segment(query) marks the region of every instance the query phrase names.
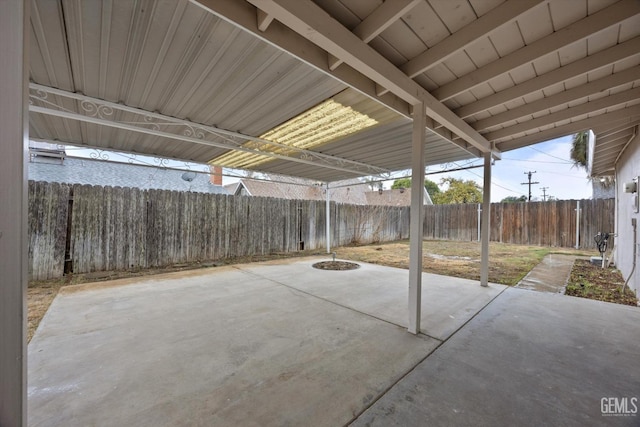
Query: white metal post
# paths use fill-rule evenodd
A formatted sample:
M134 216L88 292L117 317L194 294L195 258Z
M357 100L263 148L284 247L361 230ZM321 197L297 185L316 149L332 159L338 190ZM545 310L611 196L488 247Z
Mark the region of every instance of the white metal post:
M580 201L577 201L576 214L576 238L575 249L579 249L579 245L580 225Z
M482 220L481 229L481 274L480 281L482 286L488 286L489 260L490 219L491 199L491 152L489 152L484 154L484 171L483 194Z
M410 249L409 272L409 332L415 334L420 333L422 276L422 253L424 206L425 150L424 144L425 136L426 112L423 104L413 105L412 162L411 197L410 220Z
M482 213L481 203L478 203L477 210L477 241L480 241L481 239L481 211Z
M330 199L329 188L329 184L327 181L326 186L326 240L327 254L331 253L331 246L330 213Z
M29 1L0 1L0 57L3 61L0 71L0 263L0 426L26 426L26 415L27 394L26 367L26 321L27 317L26 300L27 272L27 193L26 156L28 148L28 67Z

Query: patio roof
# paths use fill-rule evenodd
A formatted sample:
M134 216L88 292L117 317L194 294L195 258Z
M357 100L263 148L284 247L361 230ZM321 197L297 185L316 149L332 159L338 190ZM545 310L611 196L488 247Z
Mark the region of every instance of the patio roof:
M591 176L611 176L615 175L615 169L618 161L625 149L631 142L637 133L637 126L640 125L640 118L636 117L635 119L631 118L617 126L612 127L594 128L594 138L589 143L588 162L589 172Z
M592 128L600 136L610 132L628 132L640 119L640 2L636 0L242 0L117 1L27 0L0 3L0 51L3 61L0 94L1 177L5 190L0 197L0 256L5 286L1 286L0 322L4 345L1 357L0 423L25 426L27 389L25 335L27 258L25 168L27 138L207 163L244 162L253 170L299 176L327 182L366 175L381 175L411 167L413 178L409 282L409 333L420 332L422 207L420 190L425 165L482 156L484 163L483 227L480 284L488 286L491 161L503 152Z
M517 1L323 0L202 0L170 2L104 2L100 8L91 3L35 1L31 13L30 92L31 98L30 133L33 138L258 170L330 182L356 176L375 175L411 167L411 107L423 101L427 108L426 165L472 158L489 151L506 151L595 127L601 132L630 129L640 120L640 3L634 0ZM336 116L312 112L330 100ZM325 132L329 137L313 142L302 142L309 134ZM348 111L354 122L337 123ZM242 163L231 152L243 150ZM274 137L277 128L290 138Z

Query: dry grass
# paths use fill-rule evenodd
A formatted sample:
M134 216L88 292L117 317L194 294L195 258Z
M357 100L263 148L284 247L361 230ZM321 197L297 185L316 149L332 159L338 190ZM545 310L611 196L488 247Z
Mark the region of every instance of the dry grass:
M183 264L159 268L132 271L104 272L66 276L62 279L29 283L28 296L28 340L30 341L36 330L38 325L61 287L69 285L128 278L234 264L274 260L286 258L326 254L322 249L292 253L284 253L247 257L234 258L212 262ZM479 242L425 241L423 246L424 254L423 268L426 272L478 280L480 272L480 246ZM514 285L547 254L552 252L551 248L503 244L491 242L490 247L490 266L489 281L496 283ZM408 240L375 245L343 247L335 250L339 258L408 269L409 251ZM553 253L585 254L576 251L553 248Z
M423 271L438 274L471 279L478 279L480 274L480 260L481 250L479 242L436 241L424 241L423 246ZM583 255L585 253L574 250L544 247L516 245L491 242L490 247L489 278L490 282L511 285L515 285L536 265L549 253L561 253ZM336 250L338 257L353 260L408 269L409 251L408 241L402 241L377 245L345 247Z
M27 291L28 313L28 325L27 329L28 341L30 341L34 334L41 320L44 316L63 283L62 281L51 281L47 282L38 282L30 283Z

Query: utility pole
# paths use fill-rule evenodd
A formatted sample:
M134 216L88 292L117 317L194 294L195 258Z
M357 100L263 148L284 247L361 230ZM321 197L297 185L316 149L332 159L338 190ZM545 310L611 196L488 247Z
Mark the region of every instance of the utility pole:
M546 193L547 192L545 191L549 189L549 187L542 187L541 189L543 193L543 201L547 202L546 201L546 197L547 197Z
M527 171L529 172L524 172L524 174L528 175L528 182L522 183L520 184L523 185L528 185L529 194L528 199L529 203L530 202L532 197L531 186L534 184L539 184L539 182L533 182L531 181L532 177L532 174L537 173L536 171Z

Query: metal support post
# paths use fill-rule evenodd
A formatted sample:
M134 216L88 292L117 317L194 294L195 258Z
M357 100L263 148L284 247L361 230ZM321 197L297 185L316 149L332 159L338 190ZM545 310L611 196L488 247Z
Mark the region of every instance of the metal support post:
M30 29L29 12L30 1L0 1L0 56L3 62L0 72L0 181L2 188L0 192L0 301L0 426L26 426L27 384L26 322L27 316L26 298L27 276L27 176L26 161L28 150L28 37Z
M327 254L331 253L331 239L330 218L330 199L329 188L329 184L327 181L326 186L326 240Z
M580 201L577 201L576 210L576 238L575 249L579 249L579 245L580 225Z
M409 332L415 334L420 333L422 276L422 251L424 207L425 151L424 145L425 135L426 113L424 104L413 105L412 163L411 197L410 220L410 249L409 272Z
M484 171L483 194L482 222L481 229L481 274L480 281L482 286L488 286L489 260L490 219L491 199L491 152L484 154Z

